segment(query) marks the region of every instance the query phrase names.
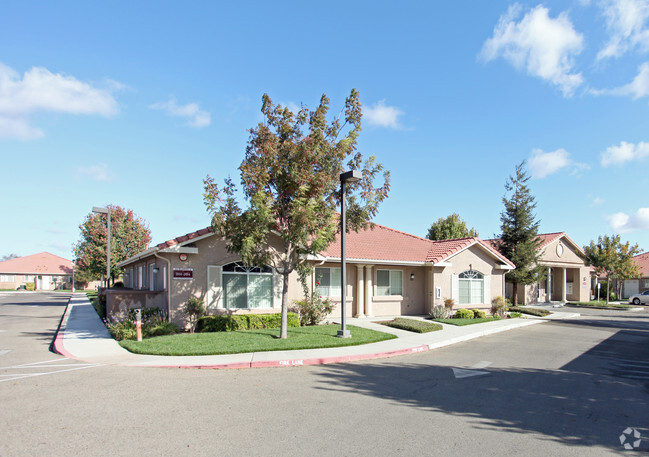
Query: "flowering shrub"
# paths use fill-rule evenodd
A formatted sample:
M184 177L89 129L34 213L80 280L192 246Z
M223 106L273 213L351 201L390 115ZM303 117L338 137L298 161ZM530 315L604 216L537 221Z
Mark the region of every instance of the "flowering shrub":
M435 305L431 311L430 316L433 319L443 319L447 318L449 314L446 307L443 305Z
M310 296L302 300L296 301L294 303L297 309L299 316L301 326L312 325L317 325L323 321L327 315L331 313L333 309L333 305L329 299L323 299L317 292L313 292Z
M505 299L501 296L496 296L492 301L491 312L494 317L505 318L507 309Z

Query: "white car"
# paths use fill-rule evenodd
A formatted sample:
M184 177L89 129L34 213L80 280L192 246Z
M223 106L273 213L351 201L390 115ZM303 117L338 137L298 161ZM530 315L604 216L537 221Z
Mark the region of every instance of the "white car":
M649 290L647 290L640 294L638 294L632 295L629 299L629 303L631 303L636 306L642 304L649 304Z

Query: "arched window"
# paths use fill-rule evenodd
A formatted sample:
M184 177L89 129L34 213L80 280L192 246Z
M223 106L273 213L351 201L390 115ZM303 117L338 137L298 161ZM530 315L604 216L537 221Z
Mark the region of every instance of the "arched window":
M472 270L463 271L459 276L459 304L463 305L472 304L484 304L484 277L482 273Z
M248 266L238 262L233 262L222 267L223 283L223 291L224 307L229 309L233 308L237 309L248 308L273 308L273 285L272 270L269 266L259 267Z

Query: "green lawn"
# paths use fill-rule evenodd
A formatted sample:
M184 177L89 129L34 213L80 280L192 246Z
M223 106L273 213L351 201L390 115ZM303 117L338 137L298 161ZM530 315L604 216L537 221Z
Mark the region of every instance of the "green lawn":
M444 328L439 324L433 323L429 321L424 321L415 319L401 318L395 318L393 321L383 322L383 324L391 327L409 331L419 333L425 333L433 331L438 331Z
M569 302L565 304L569 306L582 307L599 308L622 309L627 309L635 307L630 305L624 304L614 304L610 303L607 305L605 301L590 301L588 302Z
M551 312L543 309L532 308L528 308L520 306L508 306L508 311L514 312L518 312L522 313L536 316L541 317L551 314Z
M440 322L445 324L449 324L458 326L462 326L475 324L499 320L501 319L490 317L486 317L484 318L462 319L461 318L445 319L435 319L436 322Z
M337 331L341 328L337 325L322 325L293 328L288 328L288 338L284 340L279 339L279 329L266 329L203 333L169 335L144 339L142 342L127 340L119 341L120 345L133 353L144 354L177 356L210 355L290 350L348 346L366 344L396 338L396 336L363 328L352 326L347 326L351 333L351 338L336 338Z

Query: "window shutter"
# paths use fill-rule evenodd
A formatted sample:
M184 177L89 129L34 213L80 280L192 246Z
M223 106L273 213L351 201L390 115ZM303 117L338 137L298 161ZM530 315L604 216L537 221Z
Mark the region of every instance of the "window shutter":
M452 285L451 298L457 303L459 303L459 278L457 274L453 274L452 277Z
M283 277L283 276L277 272L277 270L273 268L273 308L280 308L281 310L282 302Z
M484 304L490 304L491 302L491 275L485 275L484 278L484 284L483 295L484 299L483 300Z
M207 300L206 308L209 310L217 309L222 307L222 268L219 266L208 266L208 277Z

